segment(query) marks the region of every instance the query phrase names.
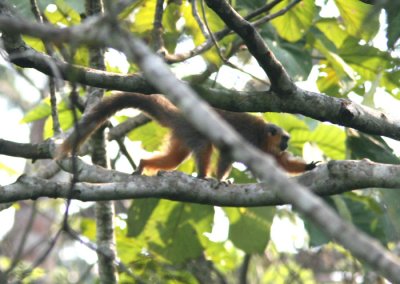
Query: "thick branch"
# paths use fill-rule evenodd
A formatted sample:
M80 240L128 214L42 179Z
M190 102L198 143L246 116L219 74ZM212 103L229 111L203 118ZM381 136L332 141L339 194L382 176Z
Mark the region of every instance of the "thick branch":
M76 189L72 198L84 201L95 201L146 198L154 197L187 202L223 206L245 207L279 205L286 204L277 194L279 190L266 183L254 184L237 184L225 185L210 181L195 178L179 172L164 172L152 177L131 175L86 164L78 160L78 178L81 182L76 185ZM400 189L400 166L373 163L368 161L333 161L310 172L292 179L309 188L317 195L326 196L338 194L356 189L361 189L374 187L385 188L395 188ZM44 197L55 198L68 198L70 184L50 181L36 177L22 176L13 184L0 187L0 203L4 203ZM71 161L64 161L64 169L71 168Z
M2 139L0 139L0 154L17 157L21 157L29 159L52 159L49 148L50 144L46 142L38 144L26 143L21 143L13 142Z

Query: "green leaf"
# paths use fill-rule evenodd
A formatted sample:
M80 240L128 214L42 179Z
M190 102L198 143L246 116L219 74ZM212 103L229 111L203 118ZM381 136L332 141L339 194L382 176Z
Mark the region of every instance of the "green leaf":
M238 0L236 1L235 10L237 10L252 11L264 5L265 5L265 0Z
M339 212L341 216L350 221L361 230L384 243L388 241L385 229L385 217L383 207L373 196L369 195L353 193L352 191L344 194L333 197L325 198L325 201ZM314 246L319 246L328 242L329 242L329 238L321 230L305 219L305 225L310 237L310 244Z
M39 104L31 110L27 112L27 113L23 118L20 123L28 123L42 119L48 117L51 113L50 101L48 97Z
M154 15L156 7L156 2L158 1L142 1L142 4L136 10L134 23L133 21L129 29L133 32L138 34L149 33L153 28Z
M14 7L14 11L16 11L18 15L24 19L29 20L35 20L35 18L32 12L31 7L31 6L27 4L26 0L14 0L10 1ZM54 2L53 0L42 0L37 2L40 10L43 11L50 4Z
M350 159L362 159L367 158L373 161L383 163L396 164L400 164L400 160L393 152L393 151L383 139L382 137L365 134L352 129L348 129L347 132L347 145L350 155Z
M317 81L317 86L319 91L326 94L327 95L337 97L342 96L346 93L342 91L342 83L339 78L338 75L329 63L323 64L327 61L321 61L321 65L326 67L320 67L319 70L319 75Z
M330 238L318 227L312 222L307 219L308 218L302 217L306 229L309 236L309 242L311 247L316 247L324 245L330 242Z
M228 243L224 242L211 242L210 240L205 248L205 252L207 259L211 260L218 269L222 272L230 272L236 270L242 263L242 258L243 252Z
M79 24L81 20L79 13L68 4L64 1L60 0L56 0L55 3L58 9L52 10L45 9L44 14L49 22L58 25L62 24L63 25L67 26L71 26Z
M295 130L310 130L305 122L294 115L285 113L266 113L265 112L264 117L268 122L278 125L284 129L289 132L291 132Z
M293 283L302 283L313 284L317 283L314 277L313 270L310 268L307 269L299 264L297 260L294 260L289 258L284 261L279 261L275 264L268 267L265 272L262 279L262 283L272 283L276 284Z
M159 202L159 199L150 198L148 199L137 199L133 201L129 209L128 214L128 223L127 221L128 230L127 237L135 237L139 235L143 230L148 221Z
M400 78L400 70L393 69L391 70L387 70L387 71L383 73L383 75L381 79L381 86L382 86L393 96L398 99L400 99L400 90L399 86Z
M346 149L346 138L345 131L341 128L335 125L320 123L314 131L312 131L308 141L313 142L323 151L325 155L332 159L337 160L341 160L345 159Z
M398 1L385 1L387 2L382 2L382 3L387 14L387 22L388 26L387 29L388 47L393 49L394 48L396 43L400 37L400 14L398 13L400 10L400 2Z
M177 206L175 206L168 218L167 222L158 226L159 233L162 240L162 245L152 244L151 248L156 251L171 263L179 264L189 259L195 258L201 255L203 249L197 233L193 225L188 222L192 212L193 212L189 204L182 203Z
M65 131L71 128L74 124L74 116L72 112L73 111L67 110L69 111L61 111L58 113L58 117L61 125L61 130ZM46 139L54 136L53 129L53 122L52 117L49 116L46 120L44 130L44 138ZM78 112L78 121L81 116Z
M377 33L379 29L379 17L378 13L373 13L373 6L365 4L360 1L335 0L336 5L338 8L344 24L349 34L358 38L361 38L367 41L371 40Z
M27 36L23 35L25 36L22 37L26 44L36 50L41 52L45 52L45 47L42 40L40 39Z
M290 43L285 42L285 41L265 39L267 44L273 53L276 57L282 64L291 77L296 81L303 81L307 79L311 70L312 66L312 60L310 52L304 47L304 42Z
M337 52L337 51L331 48L329 44L327 44L324 40L324 38L316 38L314 42L314 47L324 55L326 59L333 68L337 74L338 77L342 80L350 80L354 81L355 79L355 75L354 71L343 59Z
M371 46L365 45L360 45L356 39L352 38L348 38L343 45L338 51L338 55L342 58L361 76L366 80L374 80L380 72L384 70L392 67L391 58L390 53L383 52L376 48Z
M333 43L335 44L336 48L337 48L341 47L343 43L349 35L343 26L338 22L336 18L323 18L318 21L315 26Z
M382 220L383 212L381 206L372 196L362 195L358 195L354 193L350 192L343 195L342 196L347 205L352 216L353 223L360 229L384 243L386 243L387 240Z
M185 21L184 32L191 36L195 45L199 45L203 43L206 39L195 19L192 14L192 8L190 2L186 2L182 6L182 15ZM222 20L210 9L206 5L205 9L206 19L209 27L212 32L220 31L225 26ZM212 63L217 66L220 66L222 62L215 48L213 48L202 54L202 55L205 60ZM231 42L230 37L227 37L218 43L222 47L225 42ZM197 1L197 8L200 14L200 17L204 22L199 1Z
M229 238L236 247L248 253L262 253L265 249L267 244L270 239L270 228L272 224L272 220L275 214L276 210L274 207L256 207L254 208L235 208L241 214L239 219L234 218L235 222L231 222L229 230ZM231 214L227 214L229 218Z
M311 26L315 15L316 11L315 1L311 0L303 0L292 8L282 16L280 16L271 21L272 24L276 29L279 35L283 38L291 42L295 42L302 38ZM288 0L284 0L277 5L271 10L271 14L275 13L288 6L292 1Z
M380 195L379 196L382 203L384 207L383 223L387 240L394 242L398 242L400 238L400 204L398 201L400 198L400 194L397 190L381 189L379 191Z
M241 171L235 168L232 168L232 170L229 176L229 177L234 179L234 183L237 184L243 184L254 183L258 181L252 176L250 172L245 171Z
M158 124L154 122L150 122L145 125L130 132L127 136L130 140L136 141L138 140L142 141L143 148L150 152L157 150L163 143L164 138L168 132L167 128L162 127Z
M92 241L95 241L96 239L96 224L94 220L95 219L87 218L80 218L79 220L80 232L87 238Z

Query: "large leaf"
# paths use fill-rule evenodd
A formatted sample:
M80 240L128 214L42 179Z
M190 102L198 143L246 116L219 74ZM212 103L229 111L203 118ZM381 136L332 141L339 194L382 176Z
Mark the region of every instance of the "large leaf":
M336 46L336 48L342 47L341 46L345 40L349 35L342 25L338 22L336 18L323 18L325 19L321 19L317 22L315 26Z
M134 20L131 25L130 27L131 31L137 34L150 33L153 28L154 15L157 1L142 1L140 6L136 9L134 16Z
M267 121L271 123L276 124L285 129L286 131L291 132L295 130L309 130L309 128L305 122L294 115L285 113L267 113L263 115L265 116L264 117Z
M308 30L311 27L316 11L315 1L311 0L303 0L292 8L286 13L282 16L280 16L271 21L272 24L276 29L279 35L283 38L291 42L299 41ZM284 0L273 8L270 13L275 13L284 8L288 6L292 1L288 0Z
M386 235L384 219L383 208L373 196L361 195L350 192L338 196L326 198L327 203L336 210L340 216L350 222L351 222L361 230L384 243L388 241L387 235ZM331 241L324 232L323 232L312 223L305 219L305 225L310 238L310 244L313 246L319 246Z
M166 261L169 263L181 263L189 259L196 258L202 253L203 249L202 243L205 238L204 233L211 231L214 211L212 206L180 203L164 200L159 200L135 200L132 205L128 217L128 232L130 236L134 236L136 240L132 243L142 246L134 249L139 251L145 249L152 255L158 258L159 261Z
M151 248L172 263L182 263L187 260L200 256L203 251L203 247L199 238L206 232L203 230L210 231L213 213L212 207L208 206L196 205L180 203L171 211L166 222L157 226L162 242L162 244L152 244Z
M379 19L377 14L373 12L372 6L365 4L360 1L334 0L339 10L344 24L349 34L350 34L358 38L364 39L368 41L372 39L375 36L379 29Z
M378 73L386 69L390 68L392 64L391 61L392 60L390 54L383 52L376 48L371 46L363 45L359 45L357 40L353 38L349 38L342 47L338 50L338 54L356 70L359 75L363 76L366 80L371 80L375 79Z
M133 201L129 209L128 214L128 230L127 235L130 237L135 237L139 235L143 230L148 221L159 202L159 199L149 198L151 199L138 199Z
M340 160L345 159L346 148L345 145L346 137L345 133L343 129L337 126L328 124L320 123L317 127L311 134L308 141L313 142L323 151L326 156L332 159Z
M312 58L310 53L305 47L303 42L292 43L288 43L284 41L265 39L266 42L275 56L282 64L291 77L296 81L302 81L306 80L312 68Z
M387 22L388 26L387 30L388 46L390 48L394 48L396 43L400 37L400 1L384 1L386 2L382 2L386 11L387 15Z
M362 133L355 130L349 129L347 132L347 144L349 151L351 159L362 159L367 158L375 162L395 164L400 164L400 159L395 155L394 155L393 151L383 139L383 138L379 136L375 136Z
M162 145L165 137L168 130L155 122L151 122L143 126L132 131L128 135L129 140L138 140L142 141L143 148L149 151L154 151L160 148L160 145Z
M258 207L256 208L226 208L224 209L231 221L229 232L229 238L236 247L248 253L263 253L270 238L270 228L272 224L272 220L275 214L276 210L274 207ZM240 218L237 218L238 213ZM232 216L236 214L236 217Z
M348 208L351 213L353 224L355 224L358 228L384 243L387 241L387 240L384 228L384 223L382 222L383 212L381 205L372 196L362 195L358 195L351 192L341 196L346 203Z
M347 63L337 52L335 49L331 48L331 46L325 41L323 37L316 37L314 43L314 47L325 56L326 59L331 65L334 69L340 79L343 80L347 79L348 80L355 80L354 75L355 77L355 73L353 69Z

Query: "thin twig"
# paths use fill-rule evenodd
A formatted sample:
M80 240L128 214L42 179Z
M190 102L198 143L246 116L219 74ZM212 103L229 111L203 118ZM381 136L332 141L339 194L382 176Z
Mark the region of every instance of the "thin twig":
M163 36L163 28L162 23L163 13L164 7L163 9L164 0L157 0L155 13L153 25L153 41L154 47L157 52L164 50L165 50Z
M205 10L204 1L205 0L200 0L201 7L203 19L210 38L215 46L218 54L221 59L224 63L228 61L227 60L222 53L220 47L218 43L218 41L215 36L212 32L208 24L208 23Z
M49 254L50 254L57 242L59 237L60 237L62 230L61 228L60 230L58 230L56 234L50 242L47 249L43 252L43 253L31 266L31 267L22 272L20 277L19 278L17 283L21 283L23 279L30 275L33 271L36 268L42 264L47 258Z
M4 273L6 277L13 271L20 261L23 253L28 236L31 230L37 213L36 202L32 202L31 214L29 215L29 219L27 223L25 228L18 246L17 251L10 266L9 267Z
M190 3L191 1L192 10L192 14L196 21L202 33L206 39L209 39L209 33L207 29L207 28L202 20L199 15L197 8L197 0L191 0Z

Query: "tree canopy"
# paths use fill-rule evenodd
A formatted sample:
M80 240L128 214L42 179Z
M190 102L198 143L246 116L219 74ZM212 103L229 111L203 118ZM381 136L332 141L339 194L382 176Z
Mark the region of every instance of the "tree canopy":
M0 138L1 170L6 182L0 186L0 212L11 213L15 225L0 242L0 282L99 283L341 283L359 278L366 284L386 280L400 283L400 260L397 256L400 236L399 161L400 119L398 113L400 94L400 1L291 0L207 0L65 1L0 1L1 62L0 83L1 103L7 102L2 117L5 127ZM187 159L174 172L161 172L155 175L131 175L141 158L163 147L168 130L137 111L119 112L79 150L80 157L53 159L56 146L87 112L105 96L112 96L112 90L151 94L161 93L178 107L190 124L236 161L227 183L197 178L194 158ZM269 155L262 154L240 138L235 131L220 120L208 106L236 112L249 112L281 127L290 134L289 151L309 162L321 161L314 170L293 176L284 172ZM24 134L6 127L13 117L6 108L18 111ZM20 171L15 164L23 160L26 168ZM219 154L216 150L212 157L214 164Z

